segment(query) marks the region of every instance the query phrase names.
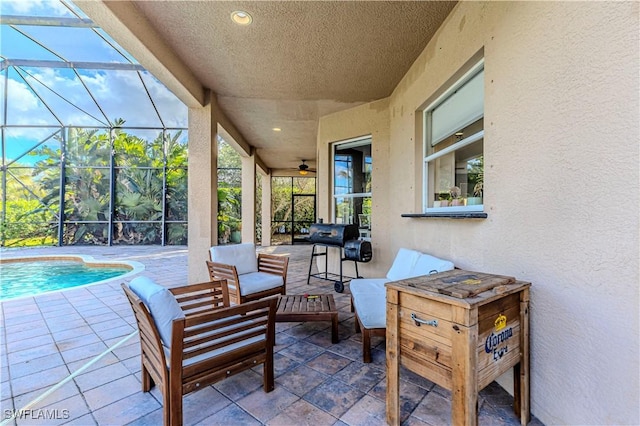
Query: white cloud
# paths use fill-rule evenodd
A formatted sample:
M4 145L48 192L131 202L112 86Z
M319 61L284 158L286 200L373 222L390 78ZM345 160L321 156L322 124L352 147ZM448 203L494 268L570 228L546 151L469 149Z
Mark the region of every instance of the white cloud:
M157 106L164 122L167 127L188 127L188 108L170 91L158 80L149 73L144 73L143 77L148 90Z
M38 104L38 98L28 89L26 85L22 84L15 80L9 79L7 83L8 85L8 96L7 103L12 105L15 112L25 112L37 108ZM0 83L4 88L5 84L5 77L3 74L0 78ZM24 122L19 124L25 124Z
M2 14L30 15L45 16L68 16L70 17L75 16L58 0L1 0Z
M125 119L125 126L160 127L160 122L136 72L128 71L91 71L82 71L82 79L108 118L112 121L119 117ZM66 100L100 120L106 121L78 78L67 70L40 68L28 70L32 77L26 77L29 82L65 125L99 125L99 123L44 87L44 85L63 96ZM17 81L10 78L8 104L10 120L8 124L45 124L41 120L37 123L32 122L45 111L43 103L30 91L22 80ZM187 108L177 98L155 79L145 77L144 81L167 127L187 127ZM17 112L20 116L18 123L15 119Z
M57 124L55 119L43 106L39 99L28 88L25 84L10 78L7 83L8 124L21 125L53 125ZM47 133L46 131L42 132L36 129L17 128L12 130L13 135L18 134ZM5 88L5 76L0 74L0 85Z

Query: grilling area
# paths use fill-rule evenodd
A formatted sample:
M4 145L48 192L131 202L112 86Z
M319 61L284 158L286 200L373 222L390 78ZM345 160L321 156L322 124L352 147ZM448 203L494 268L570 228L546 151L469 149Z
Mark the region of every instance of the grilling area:
M312 277L334 282L334 288L337 293L344 292L344 284L354 278L361 278L358 272L358 262L368 263L373 257L372 246L370 242L359 238L359 231L357 225L351 224L332 224L316 223L311 225L310 229L309 242L313 244L311 253L307 283L308 285ZM343 266L344 261L352 261L355 269L355 277L344 276ZM329 264L330 250L337 258L339 265L337 274L329 272ZM314 259L319 257L324 258L324 267L322 272L313 273Z
M2 409L19 409L43 395L30 409L64 410L68 417L59 423L90 424L160 424L162 420L162 397L156 388L147 394L141 391L139 340L136 335L108 351L136 330L135 321L118 280L109 283L2 303L3 368ZM249 370L189 395L184 400L184 424L206 424L367 425L386 424L386 391L385 338L372 338L372 363L362 363L361 333L355 333L355 318L350 305L350 286L348 282L342 294L335 292L325 280L308 276L309 259L314 248L310 245L259 247L260 252L290 256L287 295L332 294L338 314L339 343L332 343L331 321L297 322L280 322L276 323L275 370L275 389L269 393L263 392L261 385L261 367ZM79 251L99 259L117 260L125 258L145 264L144 275L167 287L186 285L187 250L183 247L77 247ZM400 366L400 419L407 424L450 424L451 392ZM513 410L513 397L493 381L481 391L478 400L480 424L520 424ZM32 255L59 254L69 248L38 248L27 250ZM18 250L4 250L3 256L18 255ZM529 424L542 424L533 416ZM107 352L104 356L88 366L99 355ZM23 421L8 424L30 424Z

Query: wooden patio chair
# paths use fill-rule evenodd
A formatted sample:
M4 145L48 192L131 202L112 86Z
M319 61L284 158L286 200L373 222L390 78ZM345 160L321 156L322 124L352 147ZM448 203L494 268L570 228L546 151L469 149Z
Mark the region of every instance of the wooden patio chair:
M251 243L244 243L235 245L219 246L210 247L209 254L210 260L206 262L209 274L211 280L226 280L230 301L239 304L273 295L286 294L286 282L289 257L259 253L256 258L255 244Z
M275 340L275 322L276 298L265 299L230 307L228 295L221 280L169 289L160 286L146 277L138 277L122 287L132 307L140 333L142 376L142 390L148 393L155 383L163 395L163 413L164 425L182 425L183 416L182 407L183 396L263 363L263 390L268 393L274 389L273 347Z

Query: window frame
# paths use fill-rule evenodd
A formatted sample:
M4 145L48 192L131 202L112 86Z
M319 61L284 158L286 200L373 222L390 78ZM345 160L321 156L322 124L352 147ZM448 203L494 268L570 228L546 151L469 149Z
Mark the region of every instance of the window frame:
M363 200L367 198L372 199L372 192L353 192L338 194L336 192L336 170L335 166L336 158L337 150L342 149L367 145L372 146L372 135L368 135L337 142L331 144L331 174L332 178L331 183L331 189L332 209L331 207L332 222L336 224L337 218L337 209L338 203L337 201L339 198L346 199L362 198ZM362 168L363 174L367 166L366 157L364 155L361 163L351 162L353 168L358 167ZM356 224L356 217L352 218ZM370 171L373 177L373 170ZM371 159L373 156L371 151L371 153Z
M431 143L432 129L431 118L433 111L479 73L484 71L484 58L483 57L423 110L423 178L422 211L425 213L448 213L471 212L484 212L484 204L460 206L438 207L429 207L429 200L435 197L435 189L431 194L429 184L429 164L435 160L484 139L484 124L481 130L470 135L443 149L432 154L428 154ZM478 120L484 118L484 106L483 104L482 115ZM484 147L481 154L484 155ZM439 141L434 146L443 141Z

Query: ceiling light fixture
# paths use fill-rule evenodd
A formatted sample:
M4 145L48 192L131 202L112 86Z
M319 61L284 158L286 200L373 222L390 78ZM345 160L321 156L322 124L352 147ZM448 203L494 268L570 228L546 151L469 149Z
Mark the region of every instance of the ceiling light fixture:
M272 130L276 132L280 132L282 129L278 127L274 127Z
M247 26L251 24L252 22L252 16L248 13L247 12L238 10L239 11L233 11L231 14L231 20L235 23L242 26Z
M302 165L301 163L298 167L300 176L301 175L307 175L308 173L308 169L309 167L305 163L306 160L302 160Z

